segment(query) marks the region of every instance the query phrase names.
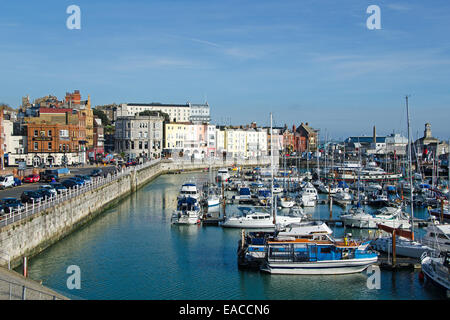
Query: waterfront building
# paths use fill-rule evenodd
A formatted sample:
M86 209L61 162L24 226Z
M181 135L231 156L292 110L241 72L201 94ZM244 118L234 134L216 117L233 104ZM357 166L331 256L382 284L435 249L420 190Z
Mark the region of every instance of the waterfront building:
M96 161L101 160L105 151L104 147L105 139L104 134L104 130L101 119L97 118L94 118L94 132L93 139L94 143L92 148L88 150L88 156L90 161Z
M160 158L163 147L163 132L164 128L163 124L164 118L158 111L155 115L145 115L123 116L116 119L115 128L115 151L129 159L143 159L141 158L151 159Z
M23 124L26 128L27 136L27 152L26 161L28 165L38 166L43 164L48 165L68 165L76 163L86 163L86 148L87 144L86 135L86 113L75 109L65 108L40 108L38 116L34 117L26 117Z
M4 117L3 108L0 108L0 169L3 170L5 161L4 160L4 154L5 144L4 146L5 140L4 121Z
M15 126L13 121L6 114L3 122L4 134L4 156L5 160L4 162L5 166L16 165L20 162L26 161L25 156L27 152L27 136L24 130L18 130L21 126Z
M213 156L216 154L216 131L214 125L202 124L197 124L188 122L182 123L176 123L172 122L170 123L165 123L165 135L164 148L165 152L174 155L182 155L188 157L193 157L198 159Z
M210 119L210 107L207 102L204 104L193 104L189 103L183 104L170 104L152 103L148 104L134 103L125 103L120 105L116 108L114 120L115 120L119 117L132 116L144 111L160 111L167 114L169 116L170 122L182 122L205 123L209 123Z
M295 140L296 144L295 149L297 152L301 153L309 151L309 152L313 152L317 151L318 147L318 134L319 130L313 129L315 128L310 127L308 122L304 123L302 122L300 126L295 130Z
M415 158L417 152L417 156L424 161L429 162L433 161L433 159L437 158L441 155L447 153L449 148L448 144L444 141L440 141L440 140L432 136L431 123L426 123L423 137L415 141L413 145L415 152L412 152L413 158Z
M267 155L268 139L267 131L263 128L258 128L254 125L251 126L241 127L230 127L220 126L216 128L217 148L217 155L221 156L225 156L229 158L238 157L258 157Z

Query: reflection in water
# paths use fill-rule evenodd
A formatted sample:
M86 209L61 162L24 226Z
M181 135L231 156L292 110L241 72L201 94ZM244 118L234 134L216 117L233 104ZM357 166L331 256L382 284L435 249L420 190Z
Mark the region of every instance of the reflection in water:
M113 208L108 210L83 227L29 261L30 278L42 280L46 286L87 299L431 299L442 298L439 292L430 286L420 284L415 272L405 271L396 273L381 271L381 290L369 290L366 285L367 275L363 273L351 275L328 276L272 275L251 271L238 271L236 252L240 233L239 229L225 229L215 226L170 226L171 213L176 209L176 200L181 184L192 177L201 180L200 185L209 178L207 173L191 173L187 174L161 176ZM66 270L69 265L78 265L81 270L81 290L71 291L66 288L67 275ZM334 236L339 237L350 231L354 237L369 237L368 230L347 229L333 225ZM305 208L316 218L329 219L329 205L319 205L315 208ZM237 205L227 205L227 213L237 212ZM343 209L333 206L333 216L338 216Z

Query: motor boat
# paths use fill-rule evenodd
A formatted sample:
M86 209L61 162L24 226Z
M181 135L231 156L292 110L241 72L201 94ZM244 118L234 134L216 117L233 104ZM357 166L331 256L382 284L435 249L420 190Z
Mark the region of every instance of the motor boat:
M273 217L270 213L266 212L257 212L250 208L240 208L241 215L228 216L219 224L223 227L232 228L249 228L264 229L269 228L274 229L276 225L283 226L293 223L298 223L302 221L302 216L292 216L276 215L275 222Z
M172 214L171 222L172 224L183 225L189 225L196 224L200 223L200 219L201 211L199 203L197 199L189 196L182 198L178 200L177 207L176 211Z
M200 200L201 193L199 191L195 183L191 182L187 182L182 185L179 192L178 199L181 199L187 197L196 198L194 199Z
M217 176L218 180L223 182L227 181L230 177L230 175L228 171L228 168L220 168L218 171Z
M325 235L331 235L332 231L326 224L320 221L315 221L311 222L302 222L288 225L283 228L278 229L274 231L256 231L246 233L243 231L241 239L238 245L238 260L239 266L252 267L259 267L263 261L265 257L267 241L274 239L304 239L323 240Z
M290 208L294 207L296 203L294 199L290 197L286 196L284 196L280 198L280 204L282 208Z
M377 262L378 258L377 253L372 251L368 248L370 243L369 241L361 242L350 240L346 238L342 239L334 239L326 233L321 240L300 238L299 240L292 236L280 237L267 242L265 258L261 267L261 271L272 274L319 275L332 275L356 273L361 272L371 265Z
M347 192L342 191L337 193L332 196L334 201L339 205L345 207L349 204L350 204L352 200L352 196Z
M450 252L430 251L432 252L425 252L421 257L421 267L426 279L430 280L437 285L445 290L449 295L450 285Z
M446 251L450 252L450 224L439 224L436 220L433 224L429 225L426 229L426 233L422 240L424 244L440 251Z
M397 228L408 229L411 227L409 219L405 218L402 213L401 208L385 207L376 211L374 214L370 214L364 211L362 207L359 207L346 214L340 216L345 226L354 228L371 229L378 229L377 224L382 224L393 228Z

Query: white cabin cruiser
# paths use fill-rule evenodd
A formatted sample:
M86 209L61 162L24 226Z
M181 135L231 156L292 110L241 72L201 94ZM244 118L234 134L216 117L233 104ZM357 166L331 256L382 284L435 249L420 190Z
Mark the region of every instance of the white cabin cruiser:
M185 197L190 197L199 200L201 195L195 183L191 182L187 182L189 183L184 183L181 188L178 197L178 199L181 199Z
M189 196L188 197L184 197L178 200L177 209L173 214L171 220L171 224L184 225L189 225L196 224L200 223L200 219L201 211L200 206L197 199Z
M361 207L346 214L339 216L343 221L344 225L355 228L370 229L377 229L377 224L382 224L394 228L398 228L409 229L411 226L408 219L403 217L402 213L401 208L385 207L376 211L374 214L366 213Z
M260 229L275 228L275 226L284 226L293 223L300 223L303 217L299 215L288 215L290 216L278 215L276 217L276 223L274 223L273 216L266 212L257 212L250 208L241 208L242 215L234 216L227 216L224 221L219 224L223 227L234 228L251 228Z

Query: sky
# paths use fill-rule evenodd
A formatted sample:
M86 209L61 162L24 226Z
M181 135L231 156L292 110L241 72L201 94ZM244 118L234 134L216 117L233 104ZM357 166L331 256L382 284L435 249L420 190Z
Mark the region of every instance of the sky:
M412 138L422 137L426 121L431 123L434 136L443 139L450 138L450 2L446 0L425 1L369 0L270 0L223 0L83 1L79 0L37 1L17 1L2 1L0 5L0 101L15 107L20 106L22 96L29 95L32 100L50 94L62 99L67 91L80 90L84 100L90 94L93 106L114 103L202 103L206 101L210 104L213 123L221 124L245 124L255 121L261 125L268 125L271 111L276 126L299 124L306 121L322 135L337 138L353 135L371 135L373 126L377 126L377 133L383 135L395 132L407 135L407 124L405 96L409 95ZM66 22L70 15L66 11L69 5L78 5L81 12L81 29L67 29ZM365 11L372 4L380 7L381 30L368 30L366 23L371 14Z

